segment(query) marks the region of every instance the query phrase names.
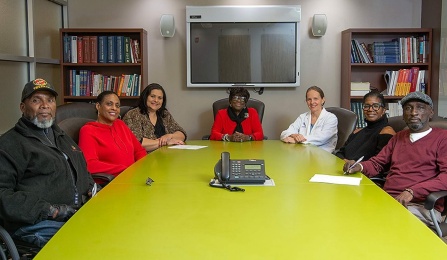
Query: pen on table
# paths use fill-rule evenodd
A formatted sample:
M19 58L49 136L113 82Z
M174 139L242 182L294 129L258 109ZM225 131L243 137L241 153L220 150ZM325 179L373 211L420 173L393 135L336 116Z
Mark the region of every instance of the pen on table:
M353 169L355 166L363 160L364 156L363 156L359 158L355 163L348 167L348 168L344 173L344 174L348 174L349 170Z

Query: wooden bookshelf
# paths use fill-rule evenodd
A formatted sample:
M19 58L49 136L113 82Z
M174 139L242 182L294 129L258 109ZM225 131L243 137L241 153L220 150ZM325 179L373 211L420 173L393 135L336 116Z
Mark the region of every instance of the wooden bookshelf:
M431 92L431 76L432 70L431 59L432 39L432 29L428 28L392 28L376 29L368 28L366 29L349 29L342 32L341 70L341 107L351 110L351 102L361 102L364 96L351 96L351 82L370 82L372 87L376 88L380 91L384 91L387 87L384 76L386 70L410 69L412 67L417 67L421 70L425 70L425 81L426 85L425 91L429 96ZM427 49L426 62L404 63L355 63L351 62L351 43L353 39L366 44L372 44L373 42L388 41L402 37L410 37L412 36L416 37L425 36ZM385 96L388 102L396 102L402 98L402 96Z
M128 96L120 96L122 105L127 105L134 106L137 102L139 94L147 84L147 32L143 29L139 28L127 29L116 29L110 28L106 29L74 28L60 28L61 60L61 77L63 84L63 102L94 102L97 96L92 93L92 89L85 90L80 93L73 93L73 70L78 74L81 70L103 75L110 78L115 77L119 77L123 75L139 75L139 88ZM124 53L113 52L108 54L116 56L111 60L106 60L100 62L100 54L98 49L96 49L98 55L95 63L93 59L73 62L71 54L67 53L66 42L64 46L64 36L88 37L93 36L106 38L110 36L122 36L138 42L138 61L134 55L134 60L126 62L117 61L119 55L124 55ZM90 50L89 56L95 50ZM84 78L84 84L89 80ZM97 43L99 49L99 40Z

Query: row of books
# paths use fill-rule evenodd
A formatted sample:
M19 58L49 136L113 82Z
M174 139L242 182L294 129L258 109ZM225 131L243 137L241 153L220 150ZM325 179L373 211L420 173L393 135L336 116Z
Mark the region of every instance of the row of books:
M357 128L362 128L366 127L366 124L364 120L363 107L363 102L351 102L351 111L352 111L357 114L357 119L358 117L357 124Z
M98 96L102 92L108 90L113 91L120 96L138 96L141 91L141 76L137 74L133 74L117 76L107 76L87 70L69 70L69 90L68 92L70 96Z
M387 104L388 108L386 112L386 113L388 117L401 116L403 115L403 111L400 101L389 103Z
M425 92L426 85L425 80L425 70L421 70L417 67L412 67L409 69L400 69L396 71L388 70L385 72L384 77L387 87L386 94L390 96L404 96L411 92L418 91Z
M126 36L82 36L64 35L63 40L63 62L66 63L137 63L141 62L139 41Z
M357 128L362 128L366 127L365 116L364 118L363 107L363 103L361 102L351 102L351 111L352 111L357 114L358 119L357 124ZM387 116L390 117L399 116L403 115L403 110L400 101L396 101L398 102L387 103L388 108L386 111Z
M354 38L351 43L351 63L427 63L427 58L428 48L426 36L424 35L419 37L409 36L411 37L402 37L391 40L393 41L375 42L367 45L363 42L361 43Z

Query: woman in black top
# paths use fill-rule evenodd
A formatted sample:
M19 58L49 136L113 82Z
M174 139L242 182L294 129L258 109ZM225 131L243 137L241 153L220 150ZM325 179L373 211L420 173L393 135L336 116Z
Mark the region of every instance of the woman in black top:
M347 160L356 160L363 156L365 156L363 160L367 160L379 153L381 149L385 146L394 134L396 133L391 126L389 126L387 117L385 113L386 109L384 96L376 91L371 91L364 96L363 101L363 113L367 127L360 129L356 129L349 137L344 146L335 154L340 158Z

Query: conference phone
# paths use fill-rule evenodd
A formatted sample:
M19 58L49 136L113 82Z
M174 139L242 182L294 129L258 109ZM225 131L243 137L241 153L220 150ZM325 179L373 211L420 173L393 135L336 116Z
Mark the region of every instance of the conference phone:
M215 177L221 184L263 184L268 178L265 172L265 164L264 160L254 159L238 160L230 160L230 154L227 152L221 152L221 158L216 164L214 169Z

